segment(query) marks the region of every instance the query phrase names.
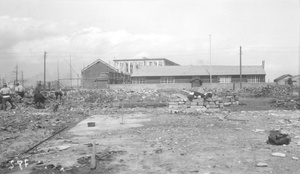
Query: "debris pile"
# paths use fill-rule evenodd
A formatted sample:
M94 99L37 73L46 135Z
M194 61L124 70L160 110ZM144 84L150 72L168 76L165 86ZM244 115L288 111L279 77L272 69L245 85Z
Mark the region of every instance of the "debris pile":
M181 98L177 96L174 96L170 97L169 108L171 113L187 112L190 113L189 111L191 110L195 112L203 112L208 111L206 110L213 111L211 110L217 111L221 108L227 107L231 105L239 105L239 98L238 96L234 94L235 95L228 95L221 97L217 96L213 96L210 98L203 98L199 97L195 98L191 101L187 98Z
M271 99L270 102L271 105L278 108L289 109L300 109L300 99L293 99L287 98L289 99Z
M290 96L294 94L294 93L298 93L299 96L300 89L299 86L281 85L269 85L265 87L244 87L241 91L240 89L239 94L240 96L251 97L279 97Z
M287 134L281 133L281 131L279 130L272 130L271 132L270 130L270 135L268 137L267 144L278 145L285 145L283 144L288 145L291 141L291 137Z

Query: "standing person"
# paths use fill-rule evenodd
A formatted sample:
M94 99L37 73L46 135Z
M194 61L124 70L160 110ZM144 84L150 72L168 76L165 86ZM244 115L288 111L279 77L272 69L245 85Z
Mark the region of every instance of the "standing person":
M15 89L16 93L21 97L20 101L21 100L24 98L25 90L23 86L18 83L16 83L16 88Z
M34 96L36 93L40 93L42 89L42 85L39 83L36 87L34 91L33 92Z
M61 90L62 89L58 89L55 91L56 100L59 98L61 102L63 94Z
M2 90L1 88L0 93L2 96L4 103L1 104L5 105L7 100L11 105L11 109L15 109L15 105L13 103L11 99L11 96L10 96L12 93L11 89L8 87L7 88L7 84L4 84Z
M44 106L46 98L45 97L42 93L39 92L41 91L37 91L34 95L34 102L36 106L37 109L43 109L46 107Z

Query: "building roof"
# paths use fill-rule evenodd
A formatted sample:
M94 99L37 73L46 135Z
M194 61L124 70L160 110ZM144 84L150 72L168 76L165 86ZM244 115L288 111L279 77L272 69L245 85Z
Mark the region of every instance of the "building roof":
M292 76L292 80L298 80L296 79L300 80L300 75L294 75L296 76Z
M133 72L132 77L141 77L160 76L200 76L209 75L210 67L210 66L146 66L138 69ZM212 75L239 75L240 73L240 67L238 66L211 66L211 68ZM242 74L261 75L266 75L265 71L262 66L242 66Z
M105 65L117 72L119 71L114 67L112 66L100 59L98 59L92 63L81 70L81 73L83 73L83 72L91 67L96 64L100 62Z
M285 74L281 76L275 79L274 78L274 82L276 82L283 79L287 77L291 77L293 76L289 74Z
M116 62L121 61L142 61L151 60L149 61L154 60L163 60L171 62L174 64L178 65L180 65L168 59L164 58L149 58L143 57L145 58L137 59L118 59L112 60Z

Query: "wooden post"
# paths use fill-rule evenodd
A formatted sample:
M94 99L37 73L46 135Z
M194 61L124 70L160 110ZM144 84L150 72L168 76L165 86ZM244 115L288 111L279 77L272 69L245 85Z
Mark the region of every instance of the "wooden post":
M123 110L124 105L123 102L123 98L121 101L121 109ZM121 124L124 124L123 117L123 112L121 116L122 117Z
M46 90L46 54L47 54L45 50L44 55L44 90Z
M242 89L242 48L240 45L240 89Z
M6 101L3 97L2 95L2 102L3 110L6 110Z
M93 145L92 149L91 162L90 169L96 169L96 151L95 142L93 142L93 144L91 145Z

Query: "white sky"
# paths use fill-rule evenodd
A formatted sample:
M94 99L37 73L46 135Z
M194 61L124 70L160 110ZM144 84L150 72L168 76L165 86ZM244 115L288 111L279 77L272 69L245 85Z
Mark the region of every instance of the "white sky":
M43 52L47 50L47 80L57 80L57 62L59 62L60 78L68 78L70 74L68 63L71 57L73 69L80 74L81 69L99 58L111 64L113 59L137 58L147 57L152 58L166 58L182 65L208 65L210 57L209 50L209 37L211 33L212 65L239 65L239 47L242 46L243 52L243 65L261 65L262 60L266 61L267 82L283 74L299 75L299 44L300 40L299 31L300 7L298 0L181 0L58 0L47 1L43 0L0 0L0 70L1 78L13 79L14 68L18 64L19 70L24 72L24 79L34 81L43 79ZM72 77L77 76L73 72Z

